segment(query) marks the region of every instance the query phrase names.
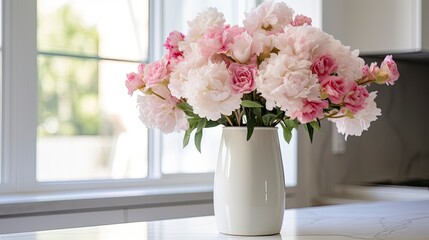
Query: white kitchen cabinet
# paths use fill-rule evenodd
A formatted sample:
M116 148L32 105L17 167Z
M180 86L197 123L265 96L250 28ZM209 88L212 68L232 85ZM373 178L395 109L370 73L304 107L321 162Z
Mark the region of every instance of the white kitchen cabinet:
M323 30L331 34L338 39L344 44L360 50L361 54L396 53L405 53L429 51L429 1L418 0L324 0L322 2L322 22Z

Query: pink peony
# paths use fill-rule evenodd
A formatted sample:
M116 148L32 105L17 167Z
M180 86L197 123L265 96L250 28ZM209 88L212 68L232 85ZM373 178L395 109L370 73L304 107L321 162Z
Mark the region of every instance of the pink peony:
M311 67L312 72L320 77L323 76L328 76L332 74L337 70L338 64L334 57L330 54L326 54L322 56L314 60L314 61Z
M344 99L345 107L351 111L354 114L365 108L365 102L369 95L367 90L366 87L357 85L358 84L354 83L350 90L348 94L346 95Z
M392 55L387 55L384 60L381 64L380 69L381 72L383 72L387 73L387 79L386 84L389 85L393 85L395 81L399 78L399 72L396 64L392 57Z
M310 25L312 24L312 19L306 16L302 15L296 15L292 23L293 26L297 26Z
M234 43L234 38L244 32L246 30L237 26L230 27L229 25L226 26L215 27L208 30L204 35L204 37L200 39L199 44L200 49L202 54L206 57L210 57L214 54L226 53Z
M174 32L170 32L168 37L167 38L166 42L164 43L164 47L168 50L174 49L178 49L178 43L184 40L185 35L177 31L172 31Z
M231 63L228 69L230 71L231 75L231 79L230 83L232 88L234 92L239 93L244 93L244 94L252 92L256 87L256 80L257 66L253 64L251 65L244 65L236 63Z
M169 63L172 59L176 59L183 56L183 54L179 49L179 42L181 42L183 41L185 36L181 33L177 31L172 31L167 38L166 43L165 41L164 46L168 51L168 55Z
M332 103L336 104L340 104L343 100L343 99L346 94L348 89L347 84L344 77L336 76L326 76L321 79L321 89L322 93L324 93L328 96Z
M147 65L146 66L144 70L144 77L148 88L152 87L163 80L164 80L168 73L167 68L167 61L164 59L160 59L162 60L156 61Z
M328 102L323 100L318 100L311 101L305 100L301 109L292 113L291 118L292 119L298 118L299 122L303 124L308 123L314 121L318 118L320 118L324 117L323 109L328 108Z
M125 84L128 90L128 94L132 95L134 91L143 88L145 85L145 83L143 79L143 70L145 66L145 64L140 64L138 67L138 73L135 73L133 72L126 75L127 77Z

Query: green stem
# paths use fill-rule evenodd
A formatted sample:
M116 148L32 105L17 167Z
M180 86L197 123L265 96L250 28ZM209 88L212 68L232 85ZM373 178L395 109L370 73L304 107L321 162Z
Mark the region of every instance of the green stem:
M228 116L224 115L228 122L231 126L234 126L232 122Z
M367 79L363 78L365 79L360 79L355 82L359 85L368 85L376 81L374 80L376 79L372 79L366 78Z
M156 93L157 92L152 91L153 94L158 97L164 100L167 100L165 98Z
M239 110L235 110L234 112L238 126L242 125L241 124L241 113L240 115L237 111Z
M327 118L340 118L347 117L347 115L343 115L337 116L333 115L330 115L326 116L320 120Z

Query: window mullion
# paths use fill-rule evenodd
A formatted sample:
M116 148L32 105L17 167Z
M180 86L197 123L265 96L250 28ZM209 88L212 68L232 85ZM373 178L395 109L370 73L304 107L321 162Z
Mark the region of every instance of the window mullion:
M37 72L36 17L36 1L30 0L23 0L19 1L9 0L4 0L4 35L3 87L3 159L8 170L5 174L5 182L12 188L19 190L27 189L36 182L36 138L37 116Z
M147 131L149 132L148 137L149 137L148 142L149 143L148 150L148 178L151 179L160 179L162 176L161 168L162 150L162 135L158 130L150 129Z
M163 35L163 7L163 0L158 1L156 0L151 0L149 3L150 10L149 13L149 32L151 33L149 37L149 62L154 61L154 59L159 59L162 55L163 41L162 43ZM162 156L162 134L157 130L149 129L148 134L149 139L148 140L149 145L148 148L148 179L160 179L162 176L161 166Z

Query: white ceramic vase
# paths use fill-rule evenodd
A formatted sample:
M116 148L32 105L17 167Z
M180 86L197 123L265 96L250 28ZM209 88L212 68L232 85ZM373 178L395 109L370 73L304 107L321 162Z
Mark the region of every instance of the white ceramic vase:
M234 235L272 235L280 232L282 225L285 206L285 193L284 176L277 128L265 127L256 127L250 140L246 141L247 127L224 127L223 130L214 184L214 210L218 230L222 233Z

